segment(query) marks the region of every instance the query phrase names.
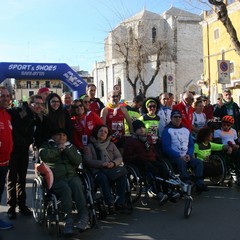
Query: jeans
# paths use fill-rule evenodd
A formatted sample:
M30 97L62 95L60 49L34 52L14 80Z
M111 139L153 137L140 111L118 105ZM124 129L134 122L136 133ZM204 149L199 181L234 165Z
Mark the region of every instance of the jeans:
M105 173L100 170L100 171L97 172L95 176L96 183L99 184L103 194L105 202L108 205L112 205L115 201L113 198L111 188L111 183ZM124 204L125 202L125 195L127 184L127 177L126 175L122 175L122 176L115 180L116 184L116 193L117 197L116 202L120 204Z
M54 192L60 199L63 212L67 214L67 215L71 215L72 211L73 203L71 202L75 201L76 206L78 213L82 213L86 211L88 211L87 208L85 196L83 192L83 186L81 180L78 176L71 176L69 177L65 177L59 180L55 180L53 184L52 188Z
M1 201L2 195L4 191L6 179L7 172L8 170L8 166L1 166L0 169L0 203Z
M203 179L203 163L200 159L196 158L190 158L190 161L186 162L181 158L173 158L171 160L176 167L180 174L180 178L185 182L188 183L190 182L190 177L188 172L188 168L190 168L194 171L195 179L195 184L199 186L204 184Z
M11 154L11 157L9 163L9 170L7 180L8 180L7 185L7 202L9 206L15 208L18 203L19 208L24 208L26 204L26 178L29 160L29 155L28 148L26 149L22 149L22 152L14 153Z

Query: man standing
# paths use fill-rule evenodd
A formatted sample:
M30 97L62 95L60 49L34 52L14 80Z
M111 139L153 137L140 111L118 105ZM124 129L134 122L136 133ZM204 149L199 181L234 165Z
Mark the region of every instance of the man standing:
M94 112L100 116L100 113L103 108L104 108L104 104L102 103L100 99L95 97L96 91L96 87L95 85L91 83L92 84L88 84L86 88L86 93L90 98L90 110Z
M209 98L206 96L202 96L202 102L204 106L203 113L205 113L207 122L209 120L213 120L213 114L214 108L212 104L210 104Z
M131 133L133 132L131 119L126 108L119 105L120 97L120 95L118 91L110 91L108 95L108 103L106 107L102 109L101 114L101 118L106 125L111 129L112 133L112 141L115 143L117 147L121 149L123 148L125 131L124 123L124 119L126 119L129 128L129 132Z
M65 92L62 96L61 98L63 105L64 108L68 111L69 115L71 115L71 111L72 97L70 93L69 92Z
M240 112L238 104L234 102L231 93L231 91L227 89L225 89L223 93L222 106L214 109L214 117L218 117L222 119L224 116L228 115L233 117L234 119L234 123L233 128L238 132L240 129Z
M173 110L171 114L171 121L166 127L163 132L162 137L163 141L162 142L162 148L163 152L167 155L174 166L176 166L180 174L180 178L186 183L190 183L190 178L189 174L187 170L189 168L193 169L195 178L196 187L196 191L200 192L203 191L208 191L207 187L204 183L202 178L203 176L203 165L202 161L196 158L193 158L194 149L194 145L193 140L190 133L188 129L182 125L182 113L178 110Z
M1 201L2 195L4 190L9 161L13 143L12 140L12 133L11 116L7 113L6 109L9 107L10 103L10 95L8 90L4 87L0 86L0 203ZM1 220L0 221L0 229L9 229L13 227L14 226L10 223L5 222Z
M30 103L24 102L22 108L13 108L8 110L12 118L13 134L13 149L9 163L9 167L7 189L7 202L9 206L8 213L9 219L16 219L16 213L15 209L18 204L19 207L19 212L26 216L31 216L32 214L31 210L26 206L26 193L25 188L27 171L29 159L29 147L33 142L35 126L39 125L41 122L39 115L42 114L43 104L42 96L37 95L31 96ZM41 140L36 140L40 146Z
M181 112L182 118L182 125L187 128L191 133L192 129L192 123L194 108L193 110L192 104L194 100L193 94L189 92L185 92L183 95L182 100L180 103L173 106L172 110L178 110Z
M161 139L162 133L166 125L171 121L170 117L171 113L171 110L168 105L169 99L169 94L167 93L161 93L159 97L160 107L160 108L157 115L161 118L160 119L158 127L158 133L159 139Z

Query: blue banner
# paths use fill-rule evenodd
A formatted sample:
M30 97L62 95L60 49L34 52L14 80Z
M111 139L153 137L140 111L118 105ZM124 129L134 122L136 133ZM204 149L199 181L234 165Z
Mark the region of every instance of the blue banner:
M86 87L87 83L70 67L64 63L56 64L58 63L22 63L4 62L0 62L0 83L4 81L6 78L25 79L50 79L48 80L54 79L58 79L64 82L75 94L75 99L81 95L86 93Z

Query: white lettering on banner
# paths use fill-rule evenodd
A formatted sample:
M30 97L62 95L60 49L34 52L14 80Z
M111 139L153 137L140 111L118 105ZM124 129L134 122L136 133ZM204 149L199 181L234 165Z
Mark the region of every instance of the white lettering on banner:
M45 74L45 72L40 72L26 71L22 71L21 74L23 76L44 76Z
M43 71L54 71L58 68L57 67L56 65L37 65L36 67L36 71L40 71L38 70Z
M77 87L81 84L83 83L75 76L74 75L71 71L67 71L69 72L63 74L63 75L70 84L75 86L76 87Z
M25 70L30 70L30 69L32 65L18 64L10 64L8 69L11 70L16 70L14 69L19 70L25 71L23 70L27 71Z
M55 71L57 69L57 65L37 65L35 68L34 66L29 64L30 65L22 64L10 64L8 68L10 70L28 71Z

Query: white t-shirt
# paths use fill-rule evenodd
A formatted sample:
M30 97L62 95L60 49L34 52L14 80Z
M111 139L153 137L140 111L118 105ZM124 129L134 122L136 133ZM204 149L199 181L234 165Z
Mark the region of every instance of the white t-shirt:
M224 131L220 129L215 130L214 133L214 138L219 138L221 139L223 144L227 145L229 140L230 141L234 144L235 144L235 142L236 138L237 140L237 133L235 129L232 128L228 131Z
M193 115L192 125L198 128L199 129L203 128L206 124L206 117L205 113L198 113L194 112ZM192 131L192 135L193 139L196 139L197 135L197 133L193 132Z

